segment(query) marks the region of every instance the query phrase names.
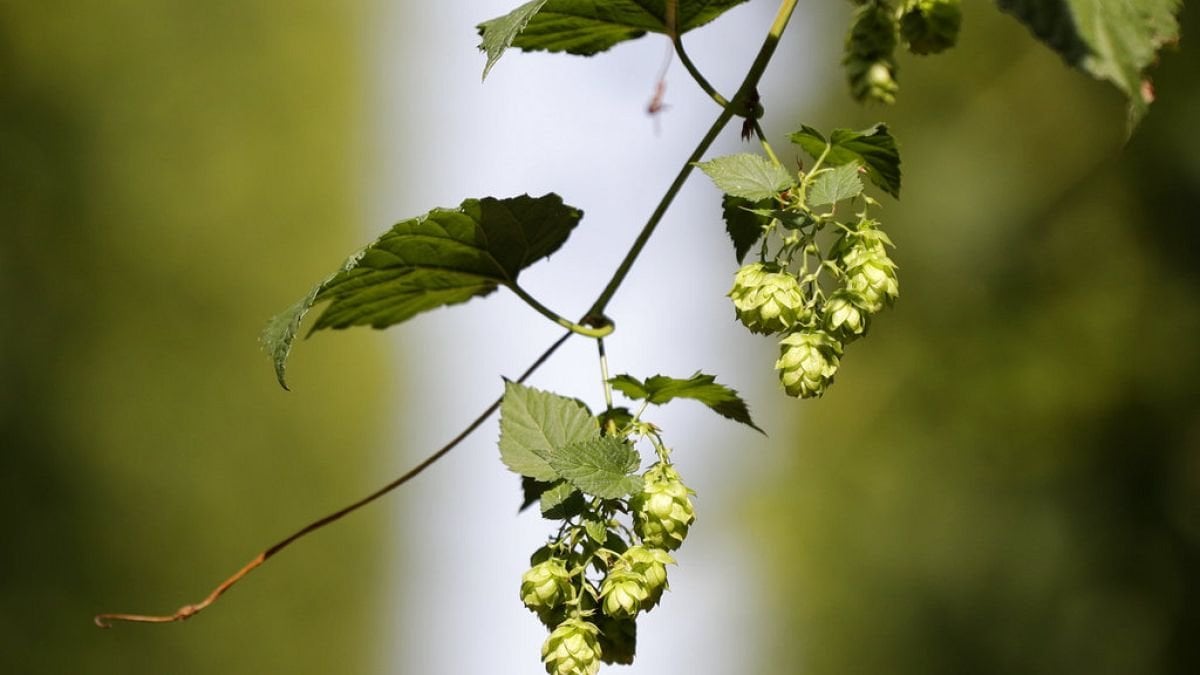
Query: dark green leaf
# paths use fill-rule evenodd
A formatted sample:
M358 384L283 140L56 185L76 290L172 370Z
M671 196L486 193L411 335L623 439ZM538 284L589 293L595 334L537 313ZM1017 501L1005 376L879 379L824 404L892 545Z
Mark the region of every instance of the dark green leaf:
M621 42L641 37L647 32L668 33L671 25L666 0L550 0L529 18L523 30L518 30L512 45L526 51L544 50L582 55L591 55L604 51ZM747 0L677 0L674 27L681 34L708 23L729 9ZM488 31L497 29L497 25L505 17L486 22L477 26L486 41ZM527 5L509 15L522 11Z
M723 156L697 165L722 191L729 195L755 201L770 199L795 185L795 178L791 173L757 154L740 153L733 155Z
M559 451L582 441L598 438L599 432L596 422L584 406L574 400L508 381L501 406L499 447L502 461L511 471L542 481L552 482L564 477L551 466L548 459Z
M640 457L635 449L627 442L611 437L604 437L581 441L555 450L546 457L555 472L585 493L604 499L617 499L641 490L642 481L640 476L630 475L639 468Z
M819 173L810 187L807 195L809 206L816 207L835 204L840 201L858 196L863 190L863 185L859 175L860 164L856 161L841 165L830 170Z
M748 209L765 209L772 205L772 200L762 200L756 202L733 196L725 195L722 202L724 219L727 231L734 245L737 262L741 264L746 255L762 237L765 227L769 224L770 218L764 218L756 212Z
M609 380L613 387L633 400L647 400L653 404L660 405L677 398L684 398L699 401L722 416L747 425L763 433L762 429L753 423L748 407L735 390L715 382L715 377L698 372L686 380L657 375L648 379L644 383L626 374L620 375Z
M600 631L599 640L601 659L604 663L622 665L631 665L635 657L637 637L637 625L635 619L614 619L602 614L597 614L595 621Z
M585 503L581 493L569 482L562 480L549 487L541 496L540 507L541 512L544 517L555 520L565 520L581 513L585 507Z
M421 312L487 295L502 285L514 284L521 270L560 248L583 215L581 211L564 204L558 195L549 194L536 199L527 195L506 199L465 200L457 210L436 209L423 216L402 222L344 263L339 271L318 285L306 298L270 321L263 337L264 345L274 361L277 377L284 385L284 367L302 317L315 303L330 302L311 330L362 325L383 328L400 323Z
M885 124L880 123L861 131L835 129L828 141L817 131L805 125L799 131L791 134L790 139L815 159L824 153L828 143L830 147L823 165L836 167L857 161L866 166L868 178L876 185L894 197L899 198L901 183L900 156L895 141Z
M519 512L523 511L533 504L539 502L542 495L554 484L549 482L539 481L527 476L521 476L521 484L523 497Z
M1115 85L1130 99L1130 120L1133 125L1145 114L1151 99L1143 73L1154 62L1161 47L1178 39L1179 29L1176 17L1182 6L1182 0L997 0L998 7L1019 19L1042 41L1061 55L1068 64Z
M533 0L519 7L508 14L479 24L477 28L482 38L479 48L487 54L487 62L483 71L484 80L491 69L514 40L526 27L529 22L542 8L548 0Z

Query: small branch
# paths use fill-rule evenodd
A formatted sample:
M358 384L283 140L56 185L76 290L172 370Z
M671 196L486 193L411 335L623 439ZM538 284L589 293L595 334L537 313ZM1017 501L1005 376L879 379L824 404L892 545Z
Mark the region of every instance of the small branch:
M574 333L592 338L602 338L612 333L616 327L611 320L592 321L590 325L583 325L571 321L547 308L514 282L506 286L532 308L559 325Z
M305 536L328 525L384 496L414 478L457 446L488 419L500 406L502 398L498 398L449 442L401 476L367 496L337 511L320 518L266 549L239 570L216 587L208 596L198 603L186 605L169 615L147 615L116 613L105 613L94 616L94 623L101 628L109 628L113 622L169 623L187 620L213 604L229 589L269 559ZM559 338L536 359L516 381L524 382L574 334L568 332Z
M684 48L681 37L677 34L673 34L672 38L676 53L679 57L680 61L696 83L710 98L723 108L729 106L729 101L716 90L707 80L692 61Z

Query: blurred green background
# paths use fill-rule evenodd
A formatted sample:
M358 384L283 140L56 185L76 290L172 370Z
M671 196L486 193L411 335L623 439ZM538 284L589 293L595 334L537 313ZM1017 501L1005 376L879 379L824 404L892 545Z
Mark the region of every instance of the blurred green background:
M386 670L380 629L389 546L386 510L368 510L280 558L187 629L128 626L98 631L89 620L98 611L168 612L194 599L273 539L381 480L385 407L395 395L376 367L385 358L369 331L350 331L307 352L294 366L305 388L279 393L254 342L263 320L362 240L366 48L370 6L302 0L247 3L0 3L0 508L11 517L0 558L0 673L353 673ZM903 203L887 202L883 217L899 247L903 297L866 342L850 347L836 386L819 402L803 404L794 433L774 435L794 448L747 497L748 544L763 551L767 607L762 647L747 651L749 673L1200 673L1200 296L1199 235L1200 137L1190 131L1200 109L1200 49L1186 40L1156 71L1160 102L1124 149L1124 106L1113 89L1071 71L989 3L968 3L962 46L947 56L902 61L900 105L885 112L848 106L830 39L826 109L804 115L815 127L864 126L886 114L903 146L906 188ZM814 15L842 31L847 7Z

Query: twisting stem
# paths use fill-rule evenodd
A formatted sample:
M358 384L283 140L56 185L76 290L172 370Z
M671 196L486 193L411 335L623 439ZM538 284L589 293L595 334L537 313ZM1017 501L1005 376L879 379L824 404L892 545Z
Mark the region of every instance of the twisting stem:
M547 308L516 284L516 283L507 285L514 293L531 307L552 321L574 333L593 338L601 338L612 333L615 327L611 321L605 320L595 327L582 325L571 321Z
M698 69L692 61L684 48L681 37L677 34L673 34L672 36L676 54L677 54L685 68L699 87L714 101L723 108L729 106L729 101L716 90L707 80Z
M755 89L799 0L782 0L778 12L767 37L733 101L729 102L689 157L608 283L580 323L597 323L602 331L605 325L604 310L624 280L697 162L732 118L740 111L745 109L743 103ZM305 536L330 524L384 496L417 476L460 444L500 407L503 398L498 398L448 443L401 476L369 495L300 529L262 552L234 574L221 583L200 602L186 605L169 615L146 615L115 613L97 614L93 621L102 628L110 627L113 622L170 623L189 619L210 606L233 586L272 557ZM573 328L558 339L526 369L516 382L524 382L576 332ZM558 316L546 309L546 314L558 322ZM571 323L580 329L585 326Z

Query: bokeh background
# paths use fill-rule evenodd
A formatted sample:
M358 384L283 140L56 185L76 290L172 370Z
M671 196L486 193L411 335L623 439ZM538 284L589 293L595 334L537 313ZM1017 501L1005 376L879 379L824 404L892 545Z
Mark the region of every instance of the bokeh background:
M558 191L588 214L569 246L528 274L528 287L565 315L587 305L714 111L675 65L662 118L644 117L665 46L650 37L595 58L508 55L481 86L472 23L508 10L511 3L103 2L0 2L0 504L10 523L0 545L0 673L536 673L540 626L516 602L516 577L546 528L532 513L515 517L516 484L496 460L491 426L406 490L282 554L202 616L182 626L94 628L97 611L167 612L198 597L269 542L387 480L454 433L558 333L507 296L435 313L383 335L366 329L319 336L297 347L290 394L279 391L255 342L261 324L389 222L476 195ZM778 393L771 370L775 344L738 330L722 297L734 268L712 187L695 178L611 311L620 326L608 348L616 369L641 375L712 370L743 392L770 438L741 431L684 404L660 416L702 512L663 606L644 619L635 673L1191 673L1200 670L1200 273L1200 138L1190 131L1200 107L1195 13L1185 14L1185 40L1155 71L1159 102L1128 143L1117 92L1070 70L989 3L967 3L961 46L946 56L902 60L900 104L888 111L850 106L836 65L848 3L804 3L763 88L775 147L797 125L863 127L886 115L903 146L905 199L886 202L882 218L899 247L903 297L848 354L836 385L818 402L795 403ZM756 0L688 38L693 56L720 89L733 89L775 8ZM573 342L533 384L596 401L593 349ZM718 151L741 148L732 129Z

